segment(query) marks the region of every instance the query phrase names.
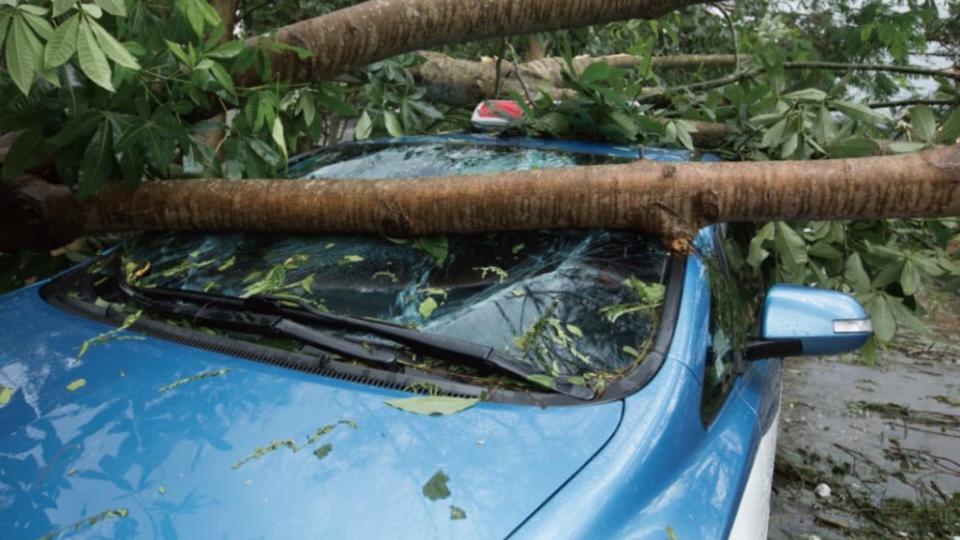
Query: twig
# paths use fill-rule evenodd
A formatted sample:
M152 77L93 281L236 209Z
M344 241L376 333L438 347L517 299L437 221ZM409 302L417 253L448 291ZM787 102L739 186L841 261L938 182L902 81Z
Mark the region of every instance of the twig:
M896 100L871 103L867 104L868 107L875 108L891 108L904 106L917 105L946 106L957 104L958 100L942 99L911 98L911 99Z
M495 70L495 75L494 98L499 98L501 83L501 67L503 58L506 51L507 42L507 38L503 37L501 40L501 47L496 61Z
M532 103L533 101L530 93L520 73L520 69L516 58L517 56L515 49L509 41L505 40L504 43L510 49L511 59L514 69L514 73L515 73L523 91L526 99L528 103Z
M714 3L713 5L721 14L725 20L732 37L734 52L734 73L740 73L741 63L738 39L738 35L733 22L726 9L718 3Z

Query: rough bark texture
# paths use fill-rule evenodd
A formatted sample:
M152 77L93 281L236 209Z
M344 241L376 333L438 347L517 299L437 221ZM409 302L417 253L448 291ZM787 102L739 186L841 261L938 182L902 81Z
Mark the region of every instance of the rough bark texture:
M402 53L446 44L487 38L585 26L634 18L653 18L703 0L482 0L370 0L370 1L281 28L275 35L279 41L312 51L315 55L302 61L293 53L275 54L273 64L274 72L279 79L291 82L307 82L331 78L355 68Z
M494 99L497 80L495 59L476 61L455 58L441 53L429 51L419 51L418 54L427 60L416 69L417 80L427 91L430 98L450 105L461 106L472 106L484 99ZM531 91L542 90L559 97L562 93L562 73L566 67L564 59L555 57L547 57L518 64L518 70L509 61L501 62L500 95L507 95L511 92L522 93L521 78ZM676 55L652 57L652 66L665 69L687 69L723 65L734 65L734 55ZM595 57L584 56L573 58L574 69L581 72L591 64L602 61L616 67L626 68L638 66L641 59L628 53ZM648 94L662 94L662 89L650 88Z
M610 228L636 230L663 238L672 249L684 250L695 231L708 223L794 219L861 219L960 216L960 145L910 155L839 160L731 163L678 163L638 162L633 164L405 180L206 180L149 182L133 193L116 185L86 202L74 203L57 188L43 188L34 181L26 185L29 213L5 204L0 218L1 250L15 249L36 235L22 226L25 217L48 234L39 237L66 241L66 230L75 235L136 230L253 231L364 233L400 235L550 228Z

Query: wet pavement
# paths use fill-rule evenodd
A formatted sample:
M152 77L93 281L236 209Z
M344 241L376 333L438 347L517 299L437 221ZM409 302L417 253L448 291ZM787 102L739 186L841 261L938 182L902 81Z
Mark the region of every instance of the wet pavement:
M960 538L960 330L960 303L954 299L938 308L927 321L932 331L929 335L902 336L876 368L828 358L791 359L786 364L769 537L774 539L887 538Z

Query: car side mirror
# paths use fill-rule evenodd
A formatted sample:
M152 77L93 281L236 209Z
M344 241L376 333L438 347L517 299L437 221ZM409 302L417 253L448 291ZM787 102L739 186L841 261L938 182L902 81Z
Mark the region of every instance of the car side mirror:
M775 357L803 355L826 355L852 352L862 347L873 333L870 319L858 301L848 294L802 286L786 285L776 285L769 290L764 303L761 318L761 339L748 341L744 355L747 360L754 360Z

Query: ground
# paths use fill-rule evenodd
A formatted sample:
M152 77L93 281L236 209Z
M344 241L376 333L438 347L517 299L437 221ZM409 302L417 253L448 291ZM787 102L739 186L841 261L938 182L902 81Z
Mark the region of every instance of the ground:
M943 538L960 540L960 334L960 299L953 297L931 301L930 334L899 337L882 364L873 367L846 360L812 358L787 360L769 536L773 539L890 538Z

